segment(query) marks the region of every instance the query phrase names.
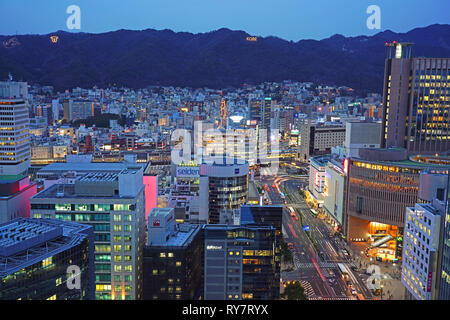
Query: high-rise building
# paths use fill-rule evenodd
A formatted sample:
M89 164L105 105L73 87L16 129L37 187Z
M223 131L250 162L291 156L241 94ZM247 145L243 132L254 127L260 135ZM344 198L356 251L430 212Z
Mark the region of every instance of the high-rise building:
M424 171L420 174L419 201L414 207L406 207L405 224L405 230L403 242L403 250L402 275L401 280L406 289L406 299L425 300L436 300L439 289L439 264L441 248L444 244L441 240L442 228L444 224L445 202L445 192L447 187L448 175L440 174L431 174Z
M89 300L94 298L94 250L93 227L81 224L51 219L29 219L22 218L0 224L0 300ZM75 278L69 280L68 275L73 273L69 267L76 267L72 270L77 274Z
M248 299L259 300L270 300L279 299L280 293L280 277L278 263L280 257L276 250L276 230L273 226L229 225L204 225L204 300L244 300Z
M3 115L0 118L0 175L14 175L27 173L30 163L30 150L29 127L29 113L27 103L23 98L15 99L3 98L0 95L0 113Z
M200 209L199 220L204 221L208 221L208 223L222 223L227 224L232 223L233 215L235 211L240 209L241 205L245 204L247 200L248 188L248 179L249 167L248 162L234 158L223 158L222 163L218 163L208 164L204 163L200 165Z
M71 183L66 179L45 189L31 199L31 217L36 218L50 218L89 224L94 227L95 245L95 295L97 300L133 300L142 298L142 254L145 241L145 200L142 168L130 168L115 172L92 172L80 177L75 177Z
M248 105L248 120L252 121L257 121L256 123L260 129L270 129L270 123L272 107L272 100L269 96L263 99L265 100L260 99L254 100L249 100Z
M412 58L412 43L392 43L386 43L387 49L387 58L385 64L384 93L383 102L384 109L382 135L382 147L399 147L406 148L409 153L434 154L442 154L450 150L450 138L449 115L450 95L448 89L450 85L450 58Z
M193 300L201 297L203 289L203 266L202 262L203 254L203 231L201 225L193 224L179 224L175 223L174 208L154 208L148 216L148 242L144 249L143 262L144 266L143 285L143 299L148 300Z
M65 120L68 122L72 121L73 99L65 99L62 104L63 106L63 120Z

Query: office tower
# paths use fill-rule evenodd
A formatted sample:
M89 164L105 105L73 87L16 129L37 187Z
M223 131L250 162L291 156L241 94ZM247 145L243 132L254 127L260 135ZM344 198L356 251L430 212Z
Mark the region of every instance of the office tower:
M59 99L52 99L52 106L51 104L53 119L55 121L59 120Z
M273 226L276 231L276 240L274 246L275 255L276 257L274 261L276 270L276 281L280 282L279 281L279 271L281 268L281 263L280 254L281 250L282 230L282 221L283 207L279 205L246 205L241 207L239 220L240 225L251 226Z
M346 180L345 205L346 224L344 226L344 231L349 241L363 241L368 243L370 248L369 254L380 257L384 260L393 261L401 259L403 246L406 207L414 207L418 201L420 173L425 170L431 173L447 173L450 168L447 160L430 157L408 157L406 149L393 148L389 149L360 149L358 158L345 159L344 170L347 174Z
M62 104L63 106L63 120L65 120L68 122L72 121L73 105L73 100L71 99L65 99Z
M299 156L299 161L308 162L309 158L313 156L325 155L330 153L332 147L341 146L345 140L346 132L346 128L342 126L331 126L313 123L309 120L305 119L300 126L300 131L299 136L300 144L298 148Z
M234 210L239 210L241 205L246 203L248 186L248 179L249 167L248 162L234 158L225 158L219 163L208 164L204 163L200 165L200 210L199 219L202 221L208 221L208 223L222 223L226 224L231 223Z
M412 57L412 43L398 43L387 43L387 58L385 64L384 91L383 103L384 111L383 118L382 147L402 147L407 149L409 153L432 154L441 154L450 150L450 142L449 113L450 97L448 93L448 88L450 84L450 58L418 58Z
M276 229L272 226L258 226L204 225L204 300L244 300L248 299L259 300L266 300L279 299L280 291L279 270L278 265L279 255L276 251Z
M63 178L61 182L54 184L36 195L31 200L31 217L36 218L51 218L88 224L94 226L95 246L95 280L96 290L95 295L97 300L133 300L142 298L142 254L145 241L145 203L143 177L142 169L127 168L118 172L108 171L87 173L83 176L70 179Z
M148 300L192 300L200 298L202 294L203 282L202 283L203 275L203 237L202 226L195 224L175 224L174 208L154 208L148 216L148 242L144 249L143 262L144 267L143 282L143 299Z
M29 129L29 113L26 100L23 98L6 98L0 95L0 111L2 115L0 119L0 175L14 175L27 173L30 163L30 152ZM8 91L6 88L2 92Z
M60 221L52 219L29 219L22 218L0 224L0 300L86 300L94 298L93 230L91 226L70 222ZM69 278L71 271L70 266L76 266L74 270L79 276L78 280ZM75 287L78 282L80 287Z
M413 207L406 208L405 232L403 244L402 283L406 287L406 299L427 300L434 300L435 297L433 292L436 288L433 284L433 276L436 276L436 265L439 246L439 237L441 212L430 204L424 204L418 203Z
M415 206L406 208L405 223L405 229L403 243L402 283L406 289L406 299L427 300L432 300L437 299L437 294L439 286L439 253L443 244L440 238L442 229L445 210L444 201L447 185L448 175L444 174L431 174L426 171L422 171L420 175L420 183L418 201Z
M270 122L272 107L272 100L269 96L263 99L265 100L260 99L256 100L249 100L248 105L248 120L252 121L256 121L256 123L260 129L270 129Z
M30 183L29 177L17 175L16 176L8 175L4 176L0 176L0 224L16 218L30 218L30 198L35 195L37 191L37 187L36 183Z
M71 115L70 120L72 121L82 119L86 119L89 117L93 117L94 115L94 104L92 101L86 100L88 101L82 100L74 100L72 104L71 111Z

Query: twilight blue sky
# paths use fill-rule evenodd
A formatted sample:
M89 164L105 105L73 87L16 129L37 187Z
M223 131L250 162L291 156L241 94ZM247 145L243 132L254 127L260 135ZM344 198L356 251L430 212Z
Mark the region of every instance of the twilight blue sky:
M2 15L0 22L0 35L27 34L45 34L60 30L74 32L66 27L67 14L65 9L70 5L75 4L81 8L81 32L98 33L123 29L141 30L149 28L161 30L166 29L196 33L207 32L224 27L234 30L243 30L253 35L262 36L272 35L289 40L297 41L303 39L320 39L327 38L337 33L347 36L370 35L389 29L395 32L405 32L415 28L437 23L450 25L450 0L236 0L0 0L0 11ZM381 9L381 30L370 30L365 26L368 15L365 11L369 5L378 5Z

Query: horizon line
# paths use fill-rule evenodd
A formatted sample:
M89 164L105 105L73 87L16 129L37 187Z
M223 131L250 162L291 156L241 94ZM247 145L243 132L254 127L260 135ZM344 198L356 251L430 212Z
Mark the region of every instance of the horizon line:
M168 31L172 32L176 34L181 34L185 33L195 35L202 35L217 32L224 29L233 32L242 32L250 36L253 36L264 39L269 38L275 38L283 40L288 42L313 41L321 41L329 39L336 36L342 36L346 38L353 38L366 37L368 38L376 36L382 33L390 32L400 34L406 34L415 30L428 28L434 26L450 26L450 24L446 24L434 23L436 24L425 25L427 26L416 27L405 32L397 32L390 29L382 30L372 35L366 35L362 34L353 36L347 36L343 34L337 33L333 34L328 37L323 38L319 39L307 38L300 39L296 41L283 38L279 36L273 35L262 36L258 35L250 34L244 30L234 30L227 27L222 27L217 29L204 32L200 32L196 33L187 31L176 31L167 28L163 29L145 28L147 29L119 29L107 31L99 32L84 32L80 31L74 32L75 31L58 30L48 33L35 33L14 34L6 35L0 34L0 37L32 36L47 36L53 34L59 33L78 34L84 34L99 35L103 34L116 32L120 31L141 32L150 30L159 32L164 31Z

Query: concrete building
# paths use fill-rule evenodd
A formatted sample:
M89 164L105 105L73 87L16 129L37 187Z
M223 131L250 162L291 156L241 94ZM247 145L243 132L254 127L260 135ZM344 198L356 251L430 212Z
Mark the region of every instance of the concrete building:
M148 242L144 249L143 262L144 266L143 285L143 300L190 300L199 299L203 293L203 266L202 262L203 254L203 234L201 225L191 224L179 224L175 223L174 208L154 208L148 217Z
M346 128L345 135L344 146L346 153L346 157L359 157L359 149L366 148L379 148L381 143L381 133L382 128L381 123L359 122L346 122Z
M325 169L329 160L332 158L329 154L325 156L319 156L310 158L308 186L308 195L311 197L317 208L323 207L324 201L324 192L326 189Z
M434 300L438 298L440 269L439 271L439 265L441 248L444 244L441 239L444 224L445 212L445 192L447 188L448 180L448 175L436 174L430 174L426 172L422 172L420 178L419 199L420 203L416 203L414 207L409 207L406 209L405 222L405 231L403 243L402 283L406 289L406 298L418 300Z
M30 151L29 128L29 114L26 101L22 99L0 99L0 112L2 116L0 119L0 175L14 175L26 173L30 165Z
M420 173L425 170L435 174L447 174L450 168L449 162L444 159L440 160L436 158L432 159L417 157L407 158L407 149L394 148L390 149L360 149L360 158L349 159L343 168L347 173L345 206L346 222L344 226L344 231L349 241L360 241L369 244L370 253L384 260L390 260L401 259L405 224L405 213L407 207L414 207L418 200Z
M54 220L21 218L0 224L0 300L89 300L94 298L94 264L93 227L77 223ZM78 280L68 278L69 266L75 266L79 276ZM79 282L80 288L70 288L67 282Z
M300 144L298 148L299 155L299 161L308 162L309 158L315 156L330 154L332 147L341 146L344 141L346 133L346 128L343 126L331 126L321 125L314 123L309 120L305 119L300 126L299 141Z
M53 185L31 198L31 217L36 218L49 218L88 224L94 226L95 246L95 298L99 300L133 300L142 298L142 255L145 242L145 201L142 169L124 169L119 172L102 172L88 173L81 177L76 177L71 181L67 180Z
M448 110L450 102L448 95L448 88L450 84L450 58L412 58L412 43L397 43L387 43L387 56L385 64L385 76L384 81L382 147L399 147L406 148L410 154L445 154L450 150L450 140L449 115Z
M28 86L27 82L17 81L13 81L11 75L9 75L9 80L7 81L0 81L0 98L14 99L18 99L27 100L28 98Z

